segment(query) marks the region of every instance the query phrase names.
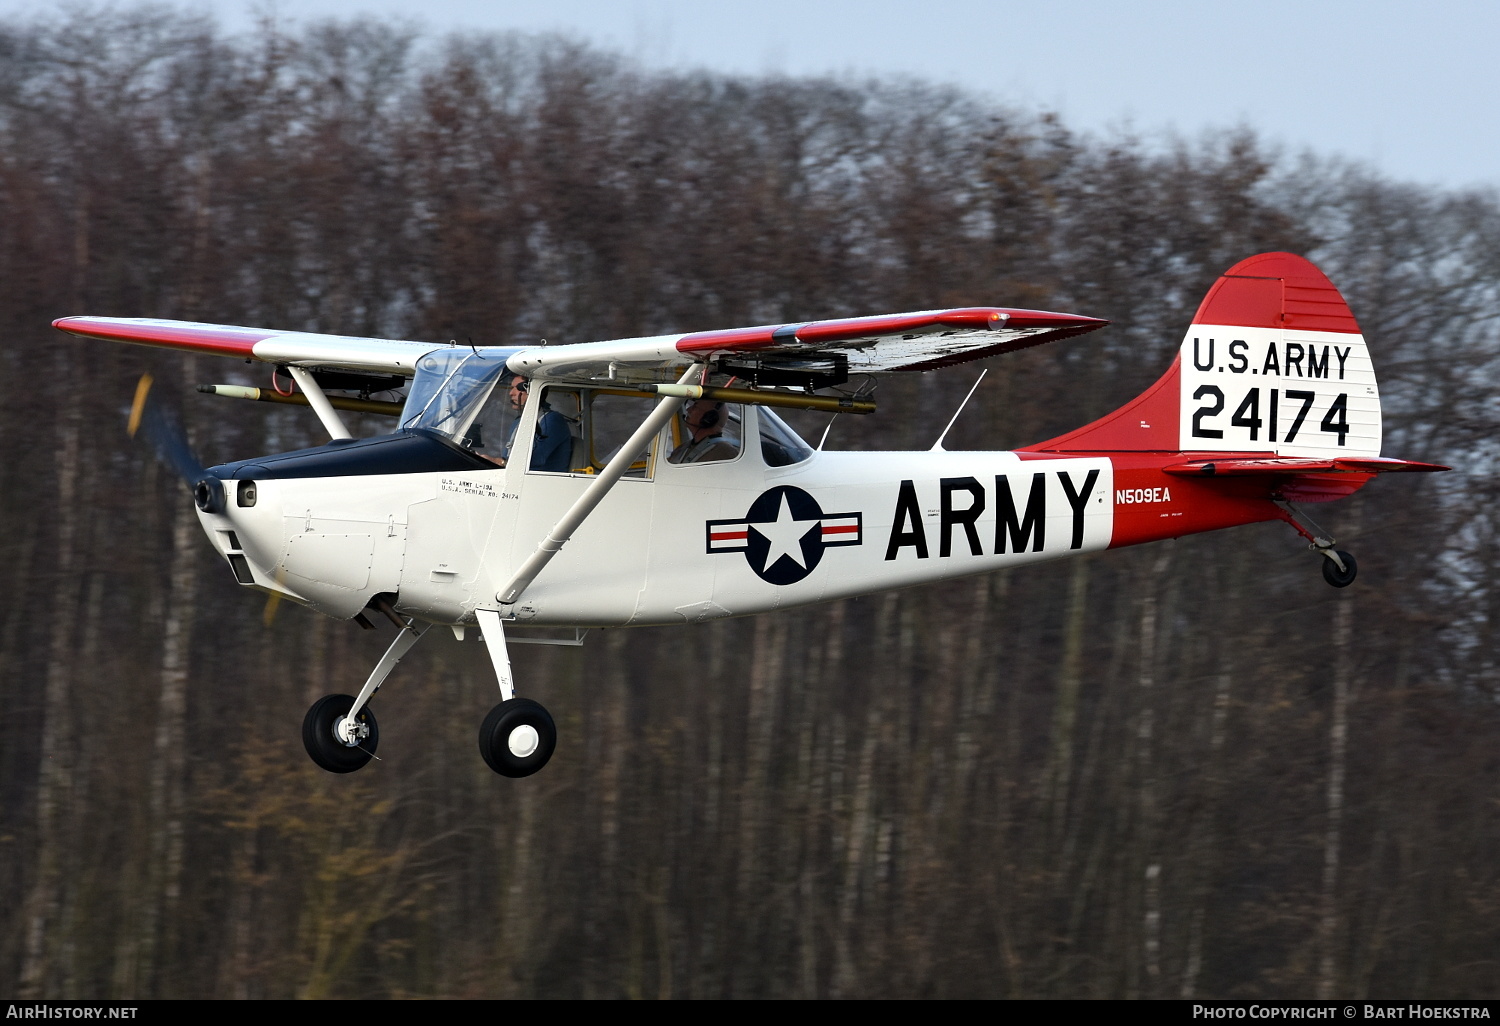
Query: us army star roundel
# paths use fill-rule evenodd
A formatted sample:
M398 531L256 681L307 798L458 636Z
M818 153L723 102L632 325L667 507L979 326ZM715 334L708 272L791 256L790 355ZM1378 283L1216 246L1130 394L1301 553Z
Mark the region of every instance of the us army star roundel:
M826 548L861 544L862 513L824 514L817 502L807 491L791 486L778 486L764 492L754 501L745 517L737 520L706 521L707 553L743 552L750 567L761 579L776 585L790 585L805 579L818 565Z

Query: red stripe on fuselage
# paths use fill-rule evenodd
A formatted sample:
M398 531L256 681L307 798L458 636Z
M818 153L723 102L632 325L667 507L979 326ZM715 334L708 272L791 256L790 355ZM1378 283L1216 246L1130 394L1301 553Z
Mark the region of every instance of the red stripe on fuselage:
M1114 512L1111 548L1177 537L1278 518L1280 512L1271 499L1272 481L1241 478L1189 478L1163 473L1163 468L1184 458L1178 454L1134 453L1099 453L1109 458L1114 466L1114 492L1110 497ZM1120 494L1170 497L1164 500L1128 502L1116 501Z

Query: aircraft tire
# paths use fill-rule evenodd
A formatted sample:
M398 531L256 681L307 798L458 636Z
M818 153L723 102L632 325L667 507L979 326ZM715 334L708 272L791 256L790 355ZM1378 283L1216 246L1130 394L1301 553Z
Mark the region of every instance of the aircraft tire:
M480 752L486 763L495 773L516 779L534 774L547 764L555 749L557 736L554 721L546 709L535 701L523 698L513 698L495 706L485 718L480 728L478 741Z
M1333 561L1325 557L1322 561L1322 572L1327 583L1336 588L1348 587L1354 581L1357 575L1357 565L1353 556L1347 552L1338 549L1337 555L1345 562L1346 569L1341 571Z
M360 769L368 763L378 745L379 735L378 724L368 704L359 711L358 720L369 727L369 734L358 747L351 748L339 742L333 735L334 726L353 706L355 700L351 695L328 695L313 704L304 718L302 734L304 745L311 759L322 769L335 773L348 773Z

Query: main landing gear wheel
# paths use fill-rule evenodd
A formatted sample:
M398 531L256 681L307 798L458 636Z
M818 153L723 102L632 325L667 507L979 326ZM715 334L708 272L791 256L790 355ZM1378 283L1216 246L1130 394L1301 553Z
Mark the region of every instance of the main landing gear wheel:
M348 773L360 769L369 762L378 745L379 733L377 722L367 703L357 716L354 731L356 742L352 747L334 733L356 700L351 695L327 695L312 705L305 716L303 726L303 743L310 757L320 767L333 773Z
M536 773L548 762L556 746L556 729L553 719L542 705L529 699L513 698L494 706L481 725L478 739L480 751L487 765L498 774L514 778L524 777Z
M1330 558L1325 557L1322 562L1322 572L1327 583L1336 588L1346 587L1355 580L1357 573L1357 565L1353 556L1347 552L1338 549L1337 554L1344 564L1346 569L1340 570L1337 564Z

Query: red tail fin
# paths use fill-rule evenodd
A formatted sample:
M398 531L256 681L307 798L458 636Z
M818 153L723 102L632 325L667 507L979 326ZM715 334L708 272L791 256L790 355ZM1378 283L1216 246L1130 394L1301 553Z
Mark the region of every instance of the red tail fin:
M1207 292L1168 372L1150 388L1123 407L1090 424L1026 449L1039 452L1261 452L1304 457L1379 456L1381 429L1379 399L1373 370L1353 313L1327 277L1305 258L1288 253L1265 253L1243 260L1223 274Z
M1181 358L1180 353L1165 374L1146 391L1115 411L1096 421L1050 440L1026 447L1030 451L1057 452L1105 452L1116 451L1177 453L1179 448Z

